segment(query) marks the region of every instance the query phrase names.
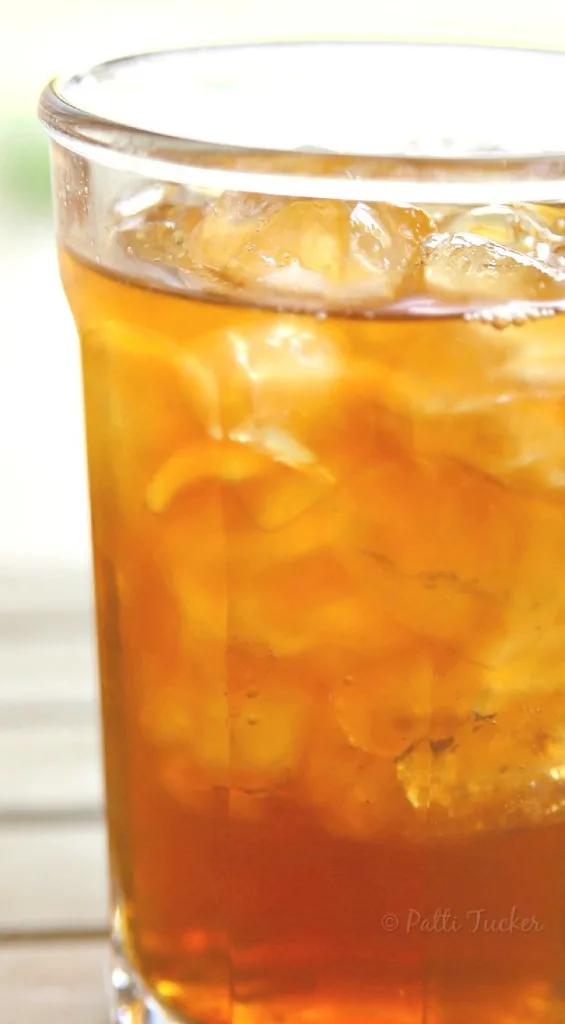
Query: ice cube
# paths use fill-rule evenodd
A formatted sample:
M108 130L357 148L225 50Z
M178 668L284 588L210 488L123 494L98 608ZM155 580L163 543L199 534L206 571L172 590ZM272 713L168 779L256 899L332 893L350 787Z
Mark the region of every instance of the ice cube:
M388 608L392 617L415 635L454 645L459 650L472 651L484 631L497 621L497 607L514 574L522 539L508 526L508 515L513 508L493 485L454 465L410 458L406 454L381 462L349 482L351 533L358 555L355 565L360 587L368 589Z
M371 665L352 658L347 672L334 681L331 692L331 699L337 721L352 746L367 753L394 759L428 729L435 671L431 651L422 644L406 649L402 649L371 659Z
M302 798L310 816L313 812L326 829L338 835L356 839L373 839L384 833L389 837L407 835L414 839L418 832L418 814L405 797L392 759L369 753L351 744L336 723L330 719L322 706L319 710L301 763L300 782Z
M536 300L542 303L556 301L565 297L565 274L538 259L489 240L476 233L444 233L430 236L424 246L424 279L431 294L450 302L476 304L482 302L503 302L513 300Z
M529 323L527 329L513 325L500 332L487 323L458 319L438 330L436 321L402 325L402 334L396 325L382 323L371 359L368 336L366 352L361 332L358 356L351 369L361 402L373 399L401 416L411 417L412 444L422 459L451 457L495 477L527 488L562 487L565 455L563 389L565 358L565 340L558 315Z
M311 649L331 636L342 620L347 624L352 611L351 606L354 596L351 580L336 554L330 550L315 550L290 564L285 562L256 572L250 566L246 575L232 581L230 615L230 622L236 636L244 642L265 644L278 656L288 655Z
M536 204L524 204L521 209L523 222L530 236L531 251L540 259L544 259L561 270L565 268L565 209L562 205Z
M347 336L337 328L312 317L280 316L276 318L259 313L242 319L231 328L193 337L176 360L179 383L191 413L197 416L210 441L189 453L186 444L161 467L150 485L148 500L160 507L184 486L189 486L200 474L240 483L239 495L256 523L264 529L279 529L331 491L335 484L335 467L325 463L336 459L341 448L330 441L335 434L341 439L351 397L348 381L349 368Z
M425 212L415 207L395 207L385 204L378 205L359 203L353 207L350 216L349 258L346 274L346 287L350 286L352 297L357 290L361 296L365 286L374 294L390 299L399 294L400 286L411 270L415 270L420 244L433 228Z
M199 802L201 793L219 787L225 790L231 813L245 817L255 817L260 811L257 801L285 785L296 776L315 706L314 689L308 685L308 664L291 659L280 661L259 647L234 644L222 651L221 660L212 656L196 665L187 658L185 665L190 673L190 686L169 679L160 690L149 695L143 710L143 729L157 749L162 780L175 799L190 805Z
M192 264L188 254L188 246L190 235L203 216L203 207L170 201L176 197L172 195L165 201L156 201L155 185L146 192L122 199L117 208L118 219L114 229L114 241L129 260L152 264L153 270L160 269L164 272L163 279L177 284L177 272L192 271Z
M516 331L500 334L489 324L458 318L438 325L438 321L430 319L395 321L383 321L376 332L372 323L356 324L357 358L351 364L350 376L361 400L375 402L405 417L452 416L469 410L487 409L500 402L519 385L502 372Z
M186 400L176 362L180 350L174 340L162 333L118 320L107 320L89 328L83 335L83 353L85 392L88 425L89 465L97 543L108 552L116 550L117 532L122 534L120 545L127 544L127 533L134 534L142 524L144 505L143 497L148 482L189 435L198 440L204 433L197 417Z
M418 259L420 243L431 230L431 221L421 209L410 207L304 199L283 200L228 193L222 196L191 234L189 249L194 268L214 273L232 284L248 287L265 285L283 294L339 302L369 299L377 303L390 302L396 297L403 281Z
M155 756L154 770L171 781L171 788L184 776L191 777L193 789L205 790L221 784L225 763L227 706L225 691L225 612L222 580L214 577L218 568L210 551L210 540L204 556L196 543L196 552L188 551L191 572L189 587L183 578L179 594L161 533L146 532L130 538L128 550L120 550L119 568L120 588L113 596L113 619L110 623L110 643L119 644L120 669L125 687L135 686L135 711L132 702L128 713L136 717L135 728L141 730L148 756ZM218 539L210 522L198 540L204 543L210 538ZM184 601L194 603L189 623L184 616ZM180 545L175 548L177 563L184 560L185 553ZM119 623L119 641L113 636ZM201 507L202 516L211 510ZM207 615L200 617L203 607Z
M330 497L335 485L332 475L324 468L316 465L309 467L296 467L283 463L277 457L265 473L242 482L237 491L243 505L249 513L251 520L263 531L280 531L301 518L310 509L316 509L323 500Z
M515 396L509 394L506 401L493 406L491 410L469 412L451 420L422 423L417 427L417 442L424 451L439 453L455 458L513 486L529 490L562 489L565 485L565 407L561 398L552 399L543 395Z
M483 666L484 688L500 706L501 700L527 699L533 694L540 698L549 692L558 690L563 684L563 663L565 656L565 604L553 582L554 575L548 562L536 567L531 559L529 565L524 566L522 572L518 572L515 587L500 609L500 626L476 654L477 662Z
M114 227L118 232L123 228L127 229L127 223L129 219L147 215L149 219L158 220L163 209L169 206L180 198L180 187L171 186L161 182L152 182L142 189L136 188L120 195L114 207L115 222Z
M543 701L534 699L506 708L498 714L471 713L466 723L439 742L425 738L407 751L397 764L398 776L412 805L426 810L428 826L432 835L462 835L468 833L537 825L545 821L565 820L565 706L561 693Z
M264 529L280 529L331 491L335 484L334 474L319 461L322 454L317 438L331 436L329 421L342 414L340 400L346 388L341 383L347 372L345 336L331 326L296 317L280 317L266 321L260 315L239 327L196 337L175 359L179 382L191 413L196 415L209 436L173 451L153 475L145 492L149 509L162 512L179 493L205 478L240 486L238 493L257 524Z
M292 676L289 671L287 685L272 686L263 678L258 680L258 685L238 698L230 698L231 709L229 777L231 786L239 789L265 791L283 783L292 775L296 774L302 750L306 741L306 732L313 709L313 695L309 695L306 687L298 688L292 684Z
M261 427L251 422L247 424L242 424L230 434L232 439L242 445L251 445L257 452L263 452L275 461L294 468L305 467L310 467L315 464L315 455L302 445L283 429L269 425Z
M257 525L263 530L278 530L292 522L310 507L330 493L336 482L327 470L314 464L314 457L289 436L287 444L283 432L264 435L245 431L237 434L239 440L196 440L192 445L184 446L167 459L150 481L145 491L145 500L149 511L158 514L165 512L178 497L203 481L211 481L231 485Z
M331 652L341 648L355 650L358 645L368 646L371 651L387 645L396 632L390 615L378 600L378 595L361 588L348 563L346 552L324 546L316 532L316 512L311 512L312 533L305 533L305 553L291 561L275 557L274 563L257 566L240 564L230 574L230 629L243 642L264 644L280 657L328 647ZM272 548L276 548L277 535L273 534Z
M507 334L505 363L501 370L509 379L526 386L535 394L561 397L565 386L565 337L560 322L542 318L536 325L526 332L515 331Z
M181 636L206 638L221 644L225 642L227 617L226 540L226 527L222 486L216 479L203 478L179 490L171 501L163 506L158 513L147 510L146 515L151 525L147 530L146 542L168 593L175 603L177 621ZM156 488L153 500L164 500L168 496L164 490L162 496Z
M148 484L146 492L146 502L151 511L157 513L164 511L179 494L187 488L204 480L217 480L223 482L237 483L265 472L269 467L269 461L261 451L232 441L204 440L182 448L168 458Z
M226 192L206 209L204 218L192 236L185 238L192 268L217 272L239 283L239 261L249 248L252 260L255 246L255 236L271 219L284 204L283 200L263 195Z
M295 435L290 426L330 414L334 396L341 381L347 376L349 347L346 334L337 327L308 316L274 316L258 313L237 318L232 327L191 337L178 363L181 386L212 436L239 438L252 432L262 435L262 447L280 447L275 435L284 436L284 447L308 448L299 431ZM264 444L269 433L274 443Z
M161 707L155 709L151 733L158 746L164 772L175 797L179 797L183 771L187 775L184 781L187 793L194 789L228 786L230 745L228 703L225 691L215 696L212 690L199 698L193 693L184 693L180 686L175 693L161 694ZM204 685L207 680L202 676L194 677L193 688Z
M474 234L512 250L534 258L559 270L565 269L565 212L562 206L520 204L512 206L504 205L452 210L450 214L440 219L441 231L453 234Z
M344 506L337 500L333 488L328 496L316 494L314 490L319 485L303 474L278 466L264 476L223 493L225 523L235 541L229 547L230 570L236 586L245 588L252 565L258 574L273 568L298 561L316 551L334 549L344 551L348 542L350 526Z
M536 250L536 235L535 222L523 207L503 205L493 205L457 211L442 223L442 230L452 235L476 235L511 250L539 258L540 254Z

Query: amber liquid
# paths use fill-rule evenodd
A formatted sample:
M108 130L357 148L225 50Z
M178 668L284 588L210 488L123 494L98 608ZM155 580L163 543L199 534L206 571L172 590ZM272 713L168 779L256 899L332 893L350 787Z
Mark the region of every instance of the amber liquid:
M563 452L563 399L551 386L533 388L516 373L509 389L508 351L516 358L538 339L549 345L565 331L561 316L504 330L454 318L383 320L299 316L196 301L113 279L61 254L64 284L82 336L112 871L123 952L149 991L180 1021L367 1024L552 1024L565 1021L565 600L559 592L565 571L565 499L555 481Z

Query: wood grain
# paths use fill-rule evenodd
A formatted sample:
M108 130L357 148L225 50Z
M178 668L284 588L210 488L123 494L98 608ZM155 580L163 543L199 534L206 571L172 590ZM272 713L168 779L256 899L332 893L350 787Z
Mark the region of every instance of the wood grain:
M12 577L0 573L0 1024L109 1024L109 1003L104 982L107 941L108 925L107 877L95 653L88 589L79 578L44 579L40 576Z
M36 609L25 613L18 603L18 590L14 587L14 604L10 613L5 609L0 615L0 824L17 818L76 812L81 817L98 812L102 805L99 728L94 643L91 620L86 611L78 609L73 613L58 606L54 596L52 607L37 584L33 592Z
M17 943L0 947L0 1012L2 1024L108 1024L109 1018L105 979L107 972L107 946L104 940L43 943L39 942Z
M89 932L105 929L108 917L107 910L106 855L103 822L52 821L48 820L3 827L0 831L0 933L78 930Z
M7 730L0 729L0 827L3 820L37 815L43 818L50 812L60 816L61 812L76 812L78 816L99 814L102 806L102 788L99 758L99 737L95 721L82 721L70 708L66 723L41 727L33 726Z
M40 635L36 616L24 626L14 616L10 628L6 622L6 616L0 616L0 631L5 630L0 639L0 701L2 722L9 707L27 709L42 704L46 707L65 701L91 705L96 699L96 672L94 638L86 623L60 622L55 631Z

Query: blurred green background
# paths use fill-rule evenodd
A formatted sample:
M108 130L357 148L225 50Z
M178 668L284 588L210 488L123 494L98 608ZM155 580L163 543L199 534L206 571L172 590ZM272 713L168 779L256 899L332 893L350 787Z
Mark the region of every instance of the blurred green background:
M50 0L19 0L4 16L0 42L0 263L3 329L0 333L0 477L2 484L0 531L0 570L88 574L87 511L78 356L72 323L58 282L50 222L48 143L35 117L36 99L45 80L57 72L78 69L103 59L161 47L244 40L308 38L368 38L479 42L565 49L565 0L538 0L534 5L504 0L352 0L332 6L304 0L178 0ZM561 96L548 96L561 120ZM492 88L511 88L508 83L492 82ZM535 111L524 111L524 119L535 116ZM378 105L372 113L378 123Z

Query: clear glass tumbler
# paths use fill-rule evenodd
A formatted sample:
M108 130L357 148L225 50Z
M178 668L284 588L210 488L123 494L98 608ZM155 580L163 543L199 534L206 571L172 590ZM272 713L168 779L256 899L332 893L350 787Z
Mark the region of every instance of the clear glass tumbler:
M55 209L62 278L82 344L105 753L113 914L115 1022L219 1024L562 1024L565 1016L565 140L557 102L565 75L565 56L489 49L364 44L293 44L182 51L126 58L46 87L40 113L52 139Z

